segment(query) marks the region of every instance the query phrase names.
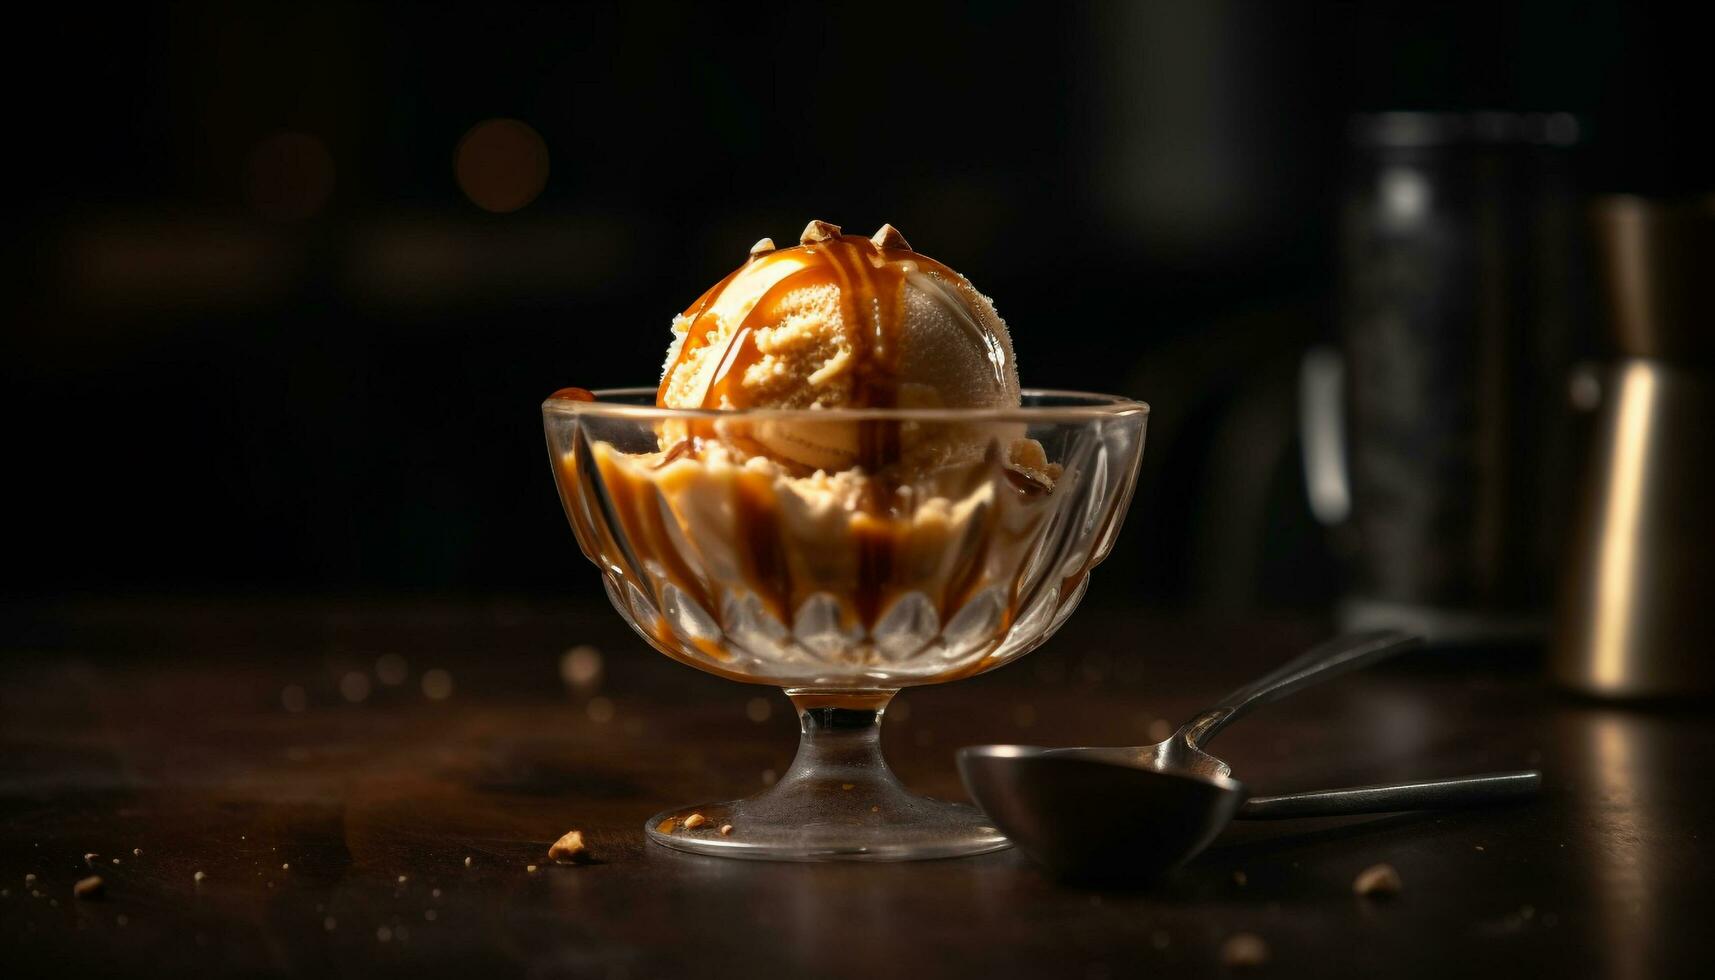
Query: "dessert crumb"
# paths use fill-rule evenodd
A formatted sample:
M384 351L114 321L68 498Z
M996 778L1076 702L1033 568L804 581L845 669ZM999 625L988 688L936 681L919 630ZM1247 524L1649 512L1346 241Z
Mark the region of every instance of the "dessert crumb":
M1379 863L1366 868L1357 875L1353 882L1353 890L1355 894L1368 897L1389 897L1399 894L1403 888L1403 881L1397 870L1391 864Z
M406 883L408 880L408 876L402 874L397 877L397 883L402 884Z
M534 864L527 864L526 869L527 873L534 874L538 871L538 865Z
M463 863L466 868L472 867L472 858L469 856L467 856L463 859Z
M733 825L729 824L723 824L718 831L721 836L730 836L733 831Z
M1237 933L1227 939L1223 944L1221 950L1221 960L1224 965L1237 968L1254 968L1266 965L1270 957L1270 951L1267 943L1263 938L1253 933Z
M290 863L282 863L281 870L290 870Z
M549 848L548 857L557 863L587 863L592 857L581 830L574 829L567 832ZM664 832L670 832L670 828Z
M700 813L693 813L685 819L683 824L685 829L689 830L696 829L704 825L708 822L706 817Z
M98 876L88 876L75 883L73 890L74 897L80 899L93 899L101 897L105 888L105 884L102 878Z
M203 881L207 877L203 871L199 870L194 873L193 878L194 881L199 882Z
M132 852L134 857L141 856L143 852L141 848L134 848Z

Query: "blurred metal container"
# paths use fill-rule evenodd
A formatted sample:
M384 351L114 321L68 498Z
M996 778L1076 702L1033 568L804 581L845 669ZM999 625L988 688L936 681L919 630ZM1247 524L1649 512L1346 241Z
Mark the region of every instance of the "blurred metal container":
M1619 355L1587 393L1598 405L1598 422L1561 601L1552 660L1553 674L1565 685L1603 696L1652 697L1715 691L1715 662L1707 643L1715 633L1715 197L1669 204L1627 196L1599 200L1593 211L1611 337Z
M1308 496L1319 519L1342 526L1350 546L1351 588L1340 615L1350 627L1403 626L1449 642L1547 636L1553 592L1552 569L1564 549L1574 447L1565 381L1582 343L1582 209L1567 151L1578 139L1578 122L1569 115L1386 113L1353 119L1351 166L1341 204L1341 351L1307 358L1301 382Z

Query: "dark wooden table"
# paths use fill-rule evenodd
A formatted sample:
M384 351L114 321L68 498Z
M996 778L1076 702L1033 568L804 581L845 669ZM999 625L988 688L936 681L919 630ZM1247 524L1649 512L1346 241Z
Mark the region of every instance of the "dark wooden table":
M797 733L782 695L700 675L645 649L606 608L506 604L156 602L15 605L0 613L0 937L5 975L224 974L674 977L1119 976L1222 972L1221 945L1243 931L1267 942L1269 975L1662 976L1693 973L1710 961L1707 830L1715 805L1707 771L1715 730L1700 707L1626 709L1581 702L1546 689L1526 652L1426 652L1265 709L1221 737L1220 751L1259 792L1538 765L1547 776L1540 802L1488 811L1239 825L1172 879L1144 890L1070 888L1044 879L1014 852L958 860L875 866L749 863L686 855L644 843L640 824L658 808L752 793L788 764ZM1043 650L999 673L904 694L883 738L894 767L914 789L960 799L951 750L972 742L1137 743L1319 635L1313 623L1200 626L1090 608ZM1353 876L1378 861L1398 867L1405 891L1389 902L1355 898ZM600 863L562 868L546 861L547 844L574 826L586 831ZM562 653L582 643L600 650L601 677L580 687L562 679ZM74 883L94 873L106 883L100 898L73 898Z

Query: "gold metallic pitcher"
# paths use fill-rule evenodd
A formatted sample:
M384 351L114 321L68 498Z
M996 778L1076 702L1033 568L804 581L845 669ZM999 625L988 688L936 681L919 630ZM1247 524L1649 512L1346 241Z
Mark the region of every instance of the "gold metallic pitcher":
M1562 594L1551 668L1559 682L1588 693L1616 697L1655 697L1715 692L1715 301L1715 195L1689 202L1665 203L1630 197L1607 198L1596 203L1594 215L1612 339L1620 356L1600 375L1598 416Z

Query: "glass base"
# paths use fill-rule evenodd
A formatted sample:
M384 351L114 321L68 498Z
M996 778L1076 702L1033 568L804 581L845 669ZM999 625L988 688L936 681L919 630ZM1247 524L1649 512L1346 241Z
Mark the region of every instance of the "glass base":
M878 753L880 715L893 692L863 692L834 695L788 691L799 709L803 735L798 754L788 772L771 789L748 799L671 809L649 818L644 831L656 843L683 851L743 859L809 861L901 861L974 855L1008 848L1012 843L976 808L910 794L896 778Z

